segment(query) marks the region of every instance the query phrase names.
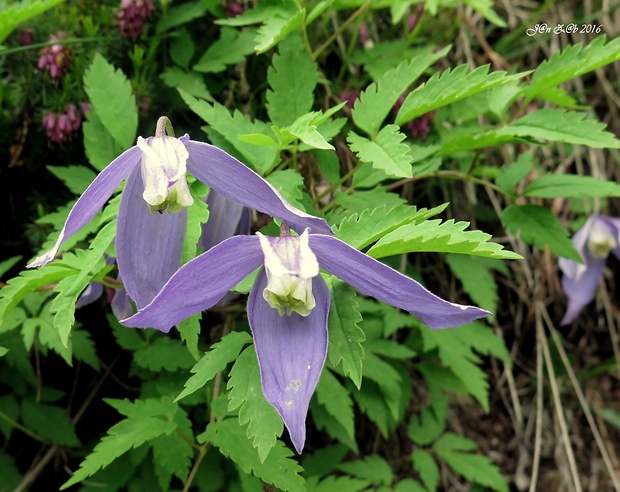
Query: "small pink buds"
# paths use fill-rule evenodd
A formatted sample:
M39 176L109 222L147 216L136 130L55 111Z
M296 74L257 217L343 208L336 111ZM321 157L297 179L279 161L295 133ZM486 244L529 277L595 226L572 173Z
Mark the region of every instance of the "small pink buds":
M50 141L56 143L62 143L72 139L81 126L83 117L86 113L88 109L88 103L81 103L82 114L79 113L75 105L69 105L65 107L64 113L58 114L50 112L44 114L42 122Z
M59 32L55 35L50 35L49 42L56 43L41 50L41 55L38 62L38 68L47 68L52 78L57 80L63 77L68 68L70 62L72 51L69 47L63 45L59 42L67 35L63 32Z
M121 34L124 37L130 37L134 40L142 33L145 24L153 9L153 5L151 0L122 0L118 16Z

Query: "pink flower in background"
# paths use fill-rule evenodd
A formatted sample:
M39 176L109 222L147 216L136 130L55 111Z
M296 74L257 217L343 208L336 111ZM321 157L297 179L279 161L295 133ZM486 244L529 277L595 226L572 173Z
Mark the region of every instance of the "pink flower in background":
M243 13L245 10L242 2L238 0L228 0L224 2L224 11L227 17L233 18Z
M347 102L343 109L346 115L350 117L351 116L351 112L354 106L355 102L360 96L360 91L346 89L341 92L340 98L341 102Z
M33 38L33 30L29 27L25 27L27 28L22 29L19 34L18 38L20 46L27 46L31 44L32 44Z
M55 35L50 35L49 40L50 43L55 43L50 46L46 47L41 50L41 55L38 62L38 69L47 68L50 74L53 79L60 79L66 72L70 62L72 51L70 48L60 43L66 36L64 32L59 32Z
M434 119L434 112L431 111L408 122L406 125L412 138L426 141L428 134L431 130L431 124ZM405 99L406 95L402 95L397 101L392 108L393 113L397 114Z
M153 5L151 0L122 0L118 17L122 37L130 37L135 40L142 32L145 24L153 9Z
M49 112L44 114L42 121L43 125L46 130L49 140L56 143L62 143L73 138L81 126L83 117L88 110L88 103L81 103L82 113L79 113L75 105L70 105L66 106L64 112L60 114Z

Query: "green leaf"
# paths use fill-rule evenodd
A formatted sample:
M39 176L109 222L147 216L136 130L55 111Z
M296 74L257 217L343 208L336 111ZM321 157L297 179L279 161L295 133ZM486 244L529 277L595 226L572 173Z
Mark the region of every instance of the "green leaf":
M96 52L94 59L84 75L84 87L92 106L101 122L122 149L126 149L134 145L136 137L138 118L135 98L133 94L131 85L123 73L119 70L115 70L100 54Z
M280 127L285 127L291 125L300 117L306 114L311 110L314 100L314 91L319 79L317 68L310 53L305 49L302 39L299 35L291 35L279 45L278 52L272 59L272 64L269 68L267 78L270 88L266 93L267 105L267 111L272 122Z
M65 409L56 406L38 402L33 399L25 398L22 402L22 408L21 415L22 421L26 427L42 437L48 439L55 444L63 446L81 446L68 414Z
M122 153L124 149L114 138L102 123L93 106L92 105L86 116L87 121L83 123L84 144L86 155L90 163L96 170L101 171L117 157Z
M419 414L412 415L407 430L407 434L410 439L419 446L424 446L428 445L437 439L445 429L448 403L448 397L444 395L437 398L433 398L430 406L423 408Z
M349 437L353 440L355 439L355 423L353 409L353 402L350 397L348 391L340 382L331 371L324 369L316 389L316 396L319 403L324 406L327 412L342 425Z
M15 256L2 261L0 261L0 279L7 272L13 268L22 258L22 256Z
M470 256L450 254L446 256L446 261L451 270L460 281L464 290L476 305L493 313L497 310L497 306L499 298L497 285L492 270L496 263L500 263L500 260Z
M181 89L193 96L204 99L208 101L214 101L213 97L208 89L202 76L194 71L190 72L187 72L180 68L176 67L169 67L159 76L168 87Z
M230 458L246 473L251 473L265 482L272 484L283 491L302 492L306 490L304 478L299 474L303 469L290 457L292 453L282 442L278 441L263 463L260 462L259 455L247 438L245 429L240 427L236 419L227 419L221 422L210 423L204 433L200 436L198 440L208 441L218 448L223 455Z
M8 353L9 349L5 347L1 346L0 347L0 357L2 357Z
M406 137L399 129L397 125L386 125L378 134L373 142L352 132L348 133L347 140L351 149L358 157L362 162L371 163L374 168L383 170L387 176L400 178L409 177L413 177L411 165L413 158L410 153L410 148L402 142Z
M246 435L252 442L253 447L257 449L260 462L264 463L283 431L283 423L281 417L272 405L268 403L263 395L259 368L254 347L250 346L244 350L237 360L230 373L230 377L227 386L229 390L229 410L239 409L239 424L244 427L247 423Z
M338 465L337 469L353 476L370 482L376 485L391 485L393 472L389 464L381 457L376 455L372 455L359 460L345 463Z
M203 4L204 2L197 1L193 3L186 3L179 5L175 5L164 10L164 14L159 21L156 28L156 34L160 34L173 28L189 22L193 20L204 16L207 11L207 7Z
M316 121L322 118L321 112L312 112L303 115L298 118L289 126L283 129L284 132L288 132L299 139L310 147L313 148L327 150L334 150L334 147L328 143L324 136L319 132Z
M606 36L600 36L585 47L580 43L566 47L563 51L555 52L549 60L543 61L533 73L531 83L526 93L527 99L531 100L542 92L557 85L611 63L620 59L620 37L605 44Z
M0 9L0 44L22 23L41 14L57 5L61 4L65 0L26 0L19 2L11 2L10 5L4 2Z
M22 477L13 459L5 450L0 448L0 475L2 478L2 483L0 483L0 492L8 492L15 491L22 480Z
M179 90L180 94L189 107L211 127L227 140L243 157L249 163L261 174L265 174L272 169L278 163L278 148L260 146L247 143L239 139L239 134L261 134L270 135L271 133L266 124L260 121L250 122L238 110L231 114L225 107L217 103L212 105L205 101L195 98L183 90Z
M259 29L255 38L255 49L258 54L264 53L273 47L295 30L303 24L306 12L304 8L300 10L288 13L283 11L277 12L272 16L266 19L264 23Z
M331 279L330 284L332 293L331 306L328 321L329 332L328 359L334 367L341 363L345 375L349 376L358 389L361 387L362 369L362 362L364 358L364 351L362 344L366 337L358 324L362 319L358 309L355 290L340 280Z
M398 99L420 76L430 65L447 54L450 49L449 46L436 53L421 54L409 60L403 61L396 67L386 72L378 81L371 84L362 92L356 101L352 113L355 124L369 135L374 136Z
M582 262L581 256L568 237L569 233L560 223L551 210L542 206L530 204L523 205L512 205L505 209L500 220L507 231L520 236L522 240L529 244L536 246L542 250L546 247L555 255L564 257L580 263Z
M70 191L77 195L81 195L91 183L95 179L96 175L92 170L84 166L46 166L48 170L65 184Z
M382 237L403 225L410 223L417 223L425 220L442 212L448 205L447 203L431 209L422 208L418 210L415 206L403 205L392 206L382 205L373 209L367 209L360 213L353 214L345 218L338 226L334 227L334 232L337 237L356 249L362 250Z
M379 387L384 396L384 402L389 409L393 418L398 420L403 381L399 373L387 362L367 350L365 355L364 364L364 378L374 381Z
M431 252L440 252L466 254L502 259L521 259L520 255L506 250L498 243L488 242L491 236L480 231L464 231L469 226L469 222L455 222L451 220L441 223L440 219L404 225L380 239L368 252L371 257L378 258L399 254L424 251Z
M319 477L311 476L307 481L307 488L308 492L359 492L364 490L368 490L369 482L367 481L345 476L337 477L332 475L325 478L319 482Z
M464 4L469 5L476 11L483 15L485 18L497 26L502 27L506 27L506 23L493 9L493 0L464 0Z
M340 443L347 448L355 453L359 453L359 449L356 441L349 436L345 428L329 414L324 406L319 404L316 398L311 399L309 410L315 426L320 431L325 430L329 436ZM334 467L338 463L333 463Z
M97 355L94 342L91 338L89 332L82 330L73 330L71 334L71 343L73 355L75 359L83 362L92 368L96 371L100 371L99 359Z
M169 435L177 428L176 422L169 420L169 416L161 413L162 405L158 400L145 400L135 404L120 402L111 402L113 406L121 408L131 415L131 416L112 426L105 437L96 445L92 453L81 463L80 467L68 481L62 485L61 491L77 483L92 475L100 469L105 467L131 449L135 448L164 434Z
M20 276L9 280L6 286L0 289L0 326L4 320L7 313L12 309L31 292L38 288L58 282L64 278L76 273L76 271L64 265L56 263L50 263L43 267L32 270L27 270L20 272Z
M529 150L520 155L516 161L508 166L500 169L500 173L496 180L496 185L503 191L508 194L514 194L514 189L520 181L524 179L529 173L534 165L533 152Z
M286 169L273 172L267 177L267 181L277 189L288 202L303 210L306 209L302 202L302 190L304 186L303 178L299 172L291 169Z
M559 197L570 198L595 197L616 197L620 196L620 184L610 181L600 180L591 176L570 175L556 174L546 174L531 182L524 190L523 196L543 198L555 198Z
M171 476L174 475L181 480L185 481L189 472L194 451L190 443L193 441L192 423L183 409L179 408L174 416L174 420L177 426L176 432L168 435L161 435L153 440L151 444L153 451L155 470L163 490L168 489Z
M418 448L413 451L412 456L413 467L419 475L428 492L435 492L439 484L440 472L438 464L428 451Z
M183 345L181 341L167 337L157 337L150 343L139 348L134 354L134 362L139 366L155 372L166 371L175 371L180 368L185 369L191 367L194 361L187 348Z
M377 385L372 380L364 383L361 391L354 392L353 395L360 409L377 427L383 437L387 439L391 429L395 426L391 413L386 405L384 395L379 389Z
M214 378L218 372L223 371L229 363L237 358L244 345L250 342L251 338L246 332L232 332L221 339L221 341L213 345L209 351L194 366L190 371L194 374L186 381L183 391L176 397L175 402L193 393L204 386L207 382Z
M452 469L470 481L484 486L498 492L508 492L509 489L498 468L489 457L461 452L477 448L475 442L460 436L450 433L446 433L434 444L433 449L441 459L445 461Z
M511 82L522 78L531 72L526 72L510 75L503 71L489 73L489 65L480 66L468 74L469 65L462 65L453 69L448 69L441 74L437 73L427 82L416 89L407 96L396 117L396 125L401 125L433 110L473 95Z
M224 27L220 31L220 38L211 44L197 63L192 67L195 72L217 73L225 70L228 65L234 65L244 61L247 55L251 54L254 50L254 39L257 32L253 29L245 31Z
M521 137L527 137L589 146L595 148L620 148L620 141L611 133L604 130L606 125L594 119L586 119L587 114L583 112L568 111L563 109L547 109L535 110L511 124L495 132L500 136Z

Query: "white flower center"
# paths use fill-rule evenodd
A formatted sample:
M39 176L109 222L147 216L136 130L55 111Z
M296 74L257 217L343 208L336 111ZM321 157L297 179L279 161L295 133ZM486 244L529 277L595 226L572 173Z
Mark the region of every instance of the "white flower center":
M152 212L167 210L171 212L178 212L194 203L189 191L186 180L186 162L189 155L183 143L176 137L162 136L146 138L138 137L137 145L142 151L141 171L144 185L143 197L149 206Z
M309 245L308 229L300 236L283 236L275 238L269 238L257 232L265 258L265 269L268 283L262 295L272 308L277 309L280 315L291 315L294 311L302 316L308 316L316 304L312 291L312 278L319 274L319 264Z
M618 246L618 240L610 229L605 223L597 222L592 228L589 235L587 245L590 254L595 258L605 258L609 255L610 251Z

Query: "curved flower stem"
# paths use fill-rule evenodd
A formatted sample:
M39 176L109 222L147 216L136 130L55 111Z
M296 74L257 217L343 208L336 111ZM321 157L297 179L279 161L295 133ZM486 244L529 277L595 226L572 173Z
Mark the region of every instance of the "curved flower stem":
M346 20L339 26L338 30L331 35L323 44L312 53L312 57L313 61L317 59L320 54L333 43L334 40L360 15L369 7L373 0L366 0L366 2L362 5Z

